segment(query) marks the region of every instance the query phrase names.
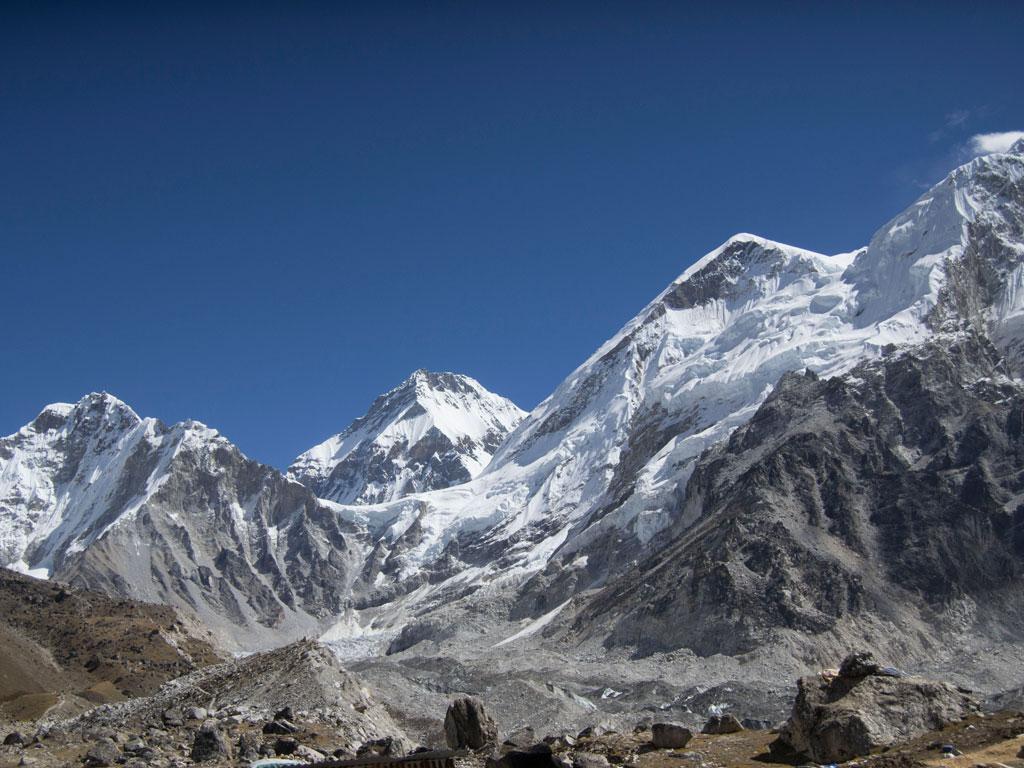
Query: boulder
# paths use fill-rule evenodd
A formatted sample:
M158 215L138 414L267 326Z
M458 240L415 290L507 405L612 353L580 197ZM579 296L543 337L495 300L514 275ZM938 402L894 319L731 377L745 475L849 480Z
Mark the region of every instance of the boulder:
M797 694L792 713L770 748L774 756L802 756L821 764L844 762L870 752L942 727L979 711L980 704L968 694L951 685L915 677L895 675L876 664L869 653L859 653L846 657L836 675L820 675L801 678L797 685Z
M299 743L293 738L287 737L277 738L273 746L274 755L283 756L294 754L299 747Z
M274 716L274 720L281 720L292 721L295 719L293 709L291 706L286 706L276 712Z
M609 768L609 760L604 756L599 754L584 752L580 752L573 755L572 762L572 768Z
M169 708L162 713L162 718L163 724L167 727L181 727L184 723L184 716L181 710L176 708Z
M123 747L123 751L128 754L135 754L140 753L147 749L147 744L142 738L136 737L126 741Z
M482 702L474 697L463 697L452 702L447 711L444 724L445 738L448 746L453 749L482 749L485 745L497 742L497 724L487 713Z
M702 729L702 733L713 735L729 734L738 732L744 730L743 726L737 718L731 714L724 714L720 715L712 715L708 720Z
M259 759L261 742L259 738L254 734L250 733L244 733L239 736L237 747L238 758L242 761L250 762Z
M293 758L304 760L308 763L314 763L326 760L326 755L310 747L300 744L292 754Z
M412 745L400 737L387 736L385 737L365 742L359 746L357 753L357 757L379 756L386 757L400 757L406 755L412 749Z
M661 749L676 749L686 747L693 735L689 729L677 723L666 723L654 723L651 728L653 747Z
M208 713L206 709L202 707L189 707L184 712L184 716L186 720L197 721L204 721L208 718Z
M232 750L220 729L218 722L214 720L205 720L195 735L191 751L191 759L195 762L203 762L211 760L230 760L232 756Z
M120 756L120 751L114 741L109 738L103 738L94 743L87 752L85 756L85 764L94 768L102 768L115 765Z

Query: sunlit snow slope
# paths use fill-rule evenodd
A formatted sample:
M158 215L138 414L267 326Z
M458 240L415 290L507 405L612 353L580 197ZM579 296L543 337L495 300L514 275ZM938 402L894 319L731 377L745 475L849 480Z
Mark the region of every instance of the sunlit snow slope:
M598 581L642 551L681 511L680 502L696 458L748 419L786 371L809 369L827 378L850 370L856 363L929 338L940 327L947 331L966 321L978 321L1008 349L1017 342L1021 314L1023 143L1009 153L979 158L958 169L879 230L865 249L831 257L741 233L699 260L567 378L506 440L482 474L467 484L382 505L342 508L343 515L366 525L380 537L379 549L392 551L390 578L377 577L383 596L423 605L442 601L449 587L523 580L555 563L552 581L578 589ZM556 605L565 595L544 594L537 605Z
M376 399L367 413L341 432L297 457L288 473L327 500L350 504L391 501L415 492L444 488L471 480L483 470L504 438L526 415L510 400L491 393L470 377L451 373L435 373L417 369L404 383Z

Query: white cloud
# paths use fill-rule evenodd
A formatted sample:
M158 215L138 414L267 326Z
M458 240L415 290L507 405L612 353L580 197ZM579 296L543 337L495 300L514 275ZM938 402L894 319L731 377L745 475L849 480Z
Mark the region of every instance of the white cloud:
M970 146L973 153L977 155L1006 152L1016 142L1024 138L1024 131L1011 131L1005 132L978 134L971 137Z

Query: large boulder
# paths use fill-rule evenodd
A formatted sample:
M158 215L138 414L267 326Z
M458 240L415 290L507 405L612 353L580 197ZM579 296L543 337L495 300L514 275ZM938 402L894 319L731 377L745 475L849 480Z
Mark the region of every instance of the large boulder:
M957 721L980 710L979 703L965 692L949 684L909 676L875 664L869 653L859 653L846 658L837 673L803 677L797 683L798 690L792 713L771 748L775 755L797 754L822 764L843 762L868 753L875 748L888 746Z
M485 745L497 743L497 724L487 713L482 702L474 697L463 697L452 702L447 711L444 724L445 738L449 747L453 749L482 749Z
M195 734L190 758L197 763L212 760L230 760L232 756L232 748L225 738L216 720L206 720Z
M104 768L114 765L120 756L120 750L111 738L102 738L93 744L87 752L84 759L85 764L93 768Z
M738 732L744 730L744 727L738 719L733 714L724 714L720 715L712 715L708 720L702 729L702 733L713 735L729 734Z
M678 749L686 747L693 735L689 729L677 723L654 723L651 729L653 746L660 749Z

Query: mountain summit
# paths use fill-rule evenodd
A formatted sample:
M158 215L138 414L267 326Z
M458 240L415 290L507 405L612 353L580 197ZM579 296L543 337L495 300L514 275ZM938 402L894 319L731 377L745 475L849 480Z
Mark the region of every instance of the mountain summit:
M344 504L363 504L393 501L411 493L445 488L468 481L480 473L505 438L526 415L512 401L492 393L468 376L452 373L434 373L419 368L400 385L375 399L368 412L342 431L299 456L289 468L289 476L301 482L323 498Z

